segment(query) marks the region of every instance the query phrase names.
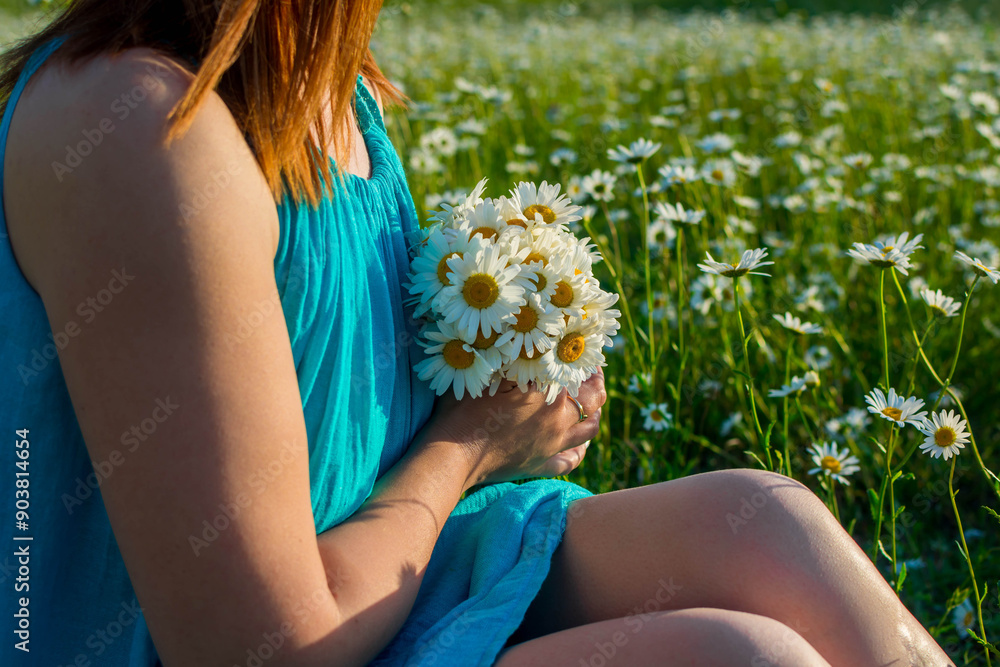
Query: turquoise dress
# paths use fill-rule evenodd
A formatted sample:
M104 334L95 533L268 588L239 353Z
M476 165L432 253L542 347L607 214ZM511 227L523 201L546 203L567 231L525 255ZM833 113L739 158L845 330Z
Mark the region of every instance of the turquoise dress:
M316 532L320 533L350 517L368 496L376 480L399 459L432 410L434 394L411 370L423 352L414 342L415 329L400 298L409 259L404 235L419 226L403 169L383 126L377 106L359 78L355 99L358 118L374 168L370 180L348 175L343 189L313 208L286 201L279 206L280 238L274 269L292 347L309 441L310 483ZM114 537L64 381L42 301L26 281L13 257L0 207L0 421L4 439L0 451L0 546L0 580L4 589L0 614L0 665L85 665L151 667L159 661ZM539 479L524 484L497 484L482 488L462 500L444 525L412 610L400 632L371 665L492 665L542 584L563 533L569 503L591 493L572 483ZM30 510L27 530L15 526L15 430L29 429ZM58 40L39 50L20 78L0 126L0 183L10 117L26 81L59 45ZM29 654L17 649L13 640L20 596L29 597ZM30 555L27 589L14 593L19 564L14 551L27 545Z

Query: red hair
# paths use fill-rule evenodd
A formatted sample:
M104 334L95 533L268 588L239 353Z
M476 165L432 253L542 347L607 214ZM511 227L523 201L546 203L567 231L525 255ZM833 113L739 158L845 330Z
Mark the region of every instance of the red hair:
M368 47L382 0L73 0L43 29L18 43L0 57L0 104L5 105L32 52L53 38L64 36L67 40L51 58L70 63L101 54L114 54L133 47L150 47L189 63L195 78L187 93L172 112L167 141L184 132L207 95L214 90L222 97L250 144L277 201L286 196L315 205L332 186L331 156L344 165L350 150L349 136L344 131L360 73L387 102L402 102L402 96L381 73ZM323 121L325 107L332 109L332 124ZM333 157L325 148L338 138Z

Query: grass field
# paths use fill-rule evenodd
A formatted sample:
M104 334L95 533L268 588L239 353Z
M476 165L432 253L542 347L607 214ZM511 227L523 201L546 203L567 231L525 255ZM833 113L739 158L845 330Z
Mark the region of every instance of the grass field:
M725 467L763 467L788 473L820 493L918 617L960 665L987 664L986 654L966 628L995 641L1000 632L1000 482L987 470L1000 468L997 376L1000 371L1000 286L954 257L957 249L993 268L1000 264L1000 32L996 23L917 1L875 17L790 14L764 22L733 13L631 12L554 3L442 8L439 3L391 2L376 35L375 49L384 69L413 101L408 112L393 114L387 122L407 165L418 210L459 201L482 176L490 179L489 195L501 195L518 180L559 182L586 210L579 234L593 236L608 260L596 269L603 286L621 292L622 330L608 354L609 403L601 436L571 480L600 493ZM973 440L947 461L919 450L927 437L912 424L900 426L866 410L865 396L878 387L921 399L928 411L954 410L967 418ZM847 256L853 243L871 244L905 232L924 237L907 261L876 249L876 264L896 261L908 274ZM768 248L767 276L721 277L698 269L707 252L728 264L753 248ZM660 145L653 155L634 164L614 162L607 151L640 138ZM684 223L660 205L679 203L701 220ZM949 296L940 313L927 305L924 288ZM833 458L812 457L810 447L829 442ZM787 313L817 326L817 334L784 318ZM794 389L785 397L768 395L785 384ZM839 464L844 478L834 485L832 475ZM738 531L740 517L726 519Z
M608 354L611 396L603 435L570 479L598 492L645 484L721 467L751 466L785 470L835 504L842 522L900 591L900 596L960 664L986 664L983 649L963 631L968 623L979 633L978 610L947 483L953 461L955 492L989 639L1000 634L998 521L984 506L1000 509L1000 487L979 464L970 444L948 462L917 450L926 437L912 425L898 427L866 410L865 395L877 386L925 400L927 409L959 410L950 394L935 401L963 342L950 380L969 420L980 460L996 469L999 446L996 379L1000 366L1000 286L980 277L963 316L935 316L921 296L921 288L939 289L962 305L976 275L953 257L959 249L995 268L1000 262L1000 136L1000 45L996 24L924 9L892 18L824 17L753 21L734 14L582 13L557 5L513 17L509 10L444 11L413 5L406 11L390 7L375 40L382 65L413 100L409 113L394 115L390 126L409 167L418 209L456 202L482 177L490 177L489 195L498 196L517 180L560 182L585 208L587 226L609 261L597 270L604 286L621 291L634 328L623 315L621 338ZM769 248L770 275L740 278L746 356L730 280L698 270L706 251L728 263L759 246ZM854 260L846 250L905 232L924 235L907 275ZM860 470L832 488L808 450L824 441L857 458ZM607 150L644 138L663 146L638 166L611 161ZM661 219L659 203L679 204L706 215L695 225ZM820 382L782 399L768 394L812 369ZM787 312L821 328L821 334L797 334L774 319ZM595 169L615 184L606 198L593 187ZM885 338L881 334L880 281L884 276ZM756 427L747 387L752 385L760 429Z

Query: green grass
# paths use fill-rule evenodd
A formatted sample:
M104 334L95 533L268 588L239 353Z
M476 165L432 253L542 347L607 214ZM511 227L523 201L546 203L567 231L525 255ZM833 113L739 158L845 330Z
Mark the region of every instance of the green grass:
M889 491L882 492L889 422L872 419L863 429L849 429L843 419L885 375L878 295L879 270L846 257L850 245L906 231L926 235L909 276L899 276L919 333L930 315L917 293L920 280L961 301L971 278L952 257L957 247L998 265L998 151L976 127L997 117L968 104L971 91L997 92L998 78L988 67L999 62L996 24L924 9L903 20L824 16L760 22L728 14L559 14L544 9L521 16L480 8L460 12L412 5L409 12L389 11L376 37L376 51L384 68L414 100L409 113L395 116L389 126L410 168L410 182L419 209L458 199L482 177L490 177L489 195L498 196L519 179L574 185L593 169L615 170L606 150L644 137L664 145L642 168L647 183L656 182L658 168L678 159L702 170L710 159L735 176L728 186L692 183L649 194L653 202L676 202L707 213L699 225L686 226L681 266L674 246L652 249L653 331L645 315L644 206L634 168L623 169L611 203L582 199L608 264L622 268L623 298L639 328L637 346L624 334L608 356L609 399L602 435L569 479L600 492L646 484L735 465L776 468L787 447L792 476L829 498L807 450L814 441L834 440L860 459L861 471L835 490L842 523L868 553L874 554L876 522L868 493L882 494L882 545L892 555ZM918 452L908 459L892 489L898 516L895 547L898 562L911 561L901 597L959 664L986 664L982 650L954 628L951 611L972 588L947 491L948 464ZM1000 287L980 280L971 302L955 377L984 462L996 469L1000 432L996 423ZM1000 635L998 525L984 507L1000 504L968 446L957 458L958 503L965 528L982 532L968 542L976 572L988 637ZM774 424L769 451L761 445L748 410L744 356L730 288L702 310L692 307L691 293L703 295L706 277L696 266L707 251L733 262L742 248L770 247L771 276L742 278L750 371L763 430ZM889 273L885 297L890 385L927 401L938 386L916 355L904 306ZM766 393L808 370L805 352L814 345L828 348L832 362L819 370L821 385L801 395L801 412ZM938 320L926 341L926 354L939 375L947 373L958 339L958 317ZM731 136L739 153L766 159L758 174L734 164L730 150L711 156L696 146L699 138L715 133ZM788 311L824 328L823 335L800 336L783 329L771 316ZM924 437L909 425L894 434L893 472ZM646 431L639 409L662 402L673 416L671 429ZM657 343L652 382L631 393L626 385L649 356L649 339ZM865 170L846 166L844 157L865 151L874 157ZM801 138L797 147L776 146L774 138L795 131ZM961 90L959 102L945 96L940 86L951 81ZM877 562L890 583L897 580L885 554ZM885 168L887 153L904 156L909 164ZM460 129L469 118L483 123L483 134ZM552 163L561 150L573 151L576 161ZM717 109L738 109L739 117L715 119ZM608 269L597 268L604 287L615 285ZM738 203L740 196L758 201L759 211ZM736 414L743 420L728 431L722 426Z

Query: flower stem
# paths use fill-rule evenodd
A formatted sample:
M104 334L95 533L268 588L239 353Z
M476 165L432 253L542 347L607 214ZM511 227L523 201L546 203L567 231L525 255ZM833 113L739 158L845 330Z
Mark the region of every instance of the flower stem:
M747 379L748 391L750 398L751 411L755 427L758 444L760 444L763 438L763 434L757 414L755 400L755 393L753 384L748 352L747 341L741 310L741 304L739 284L739 278L734 276L734 296L739 325L741 339L744 356L745 368Z
M830 508L838 522L841 522L838 505L837 503L835 489L836 482L833 476L828 477L829 485L829 496Z
M683 307L684 292L683 271L683 247L684 233L682 225L678 230L676 247L677 259L677 300L678 346L680 359L677 383L676 387L677 391L676 401L675 422L679 424L680 420L682 385L685 366L685 348L683 315L685 311Z
M648 193L643 174L641 163L635 165L642 196L643 206L643 226L642 230L643 240L643 253L647 309L648 313L647 319L649 338L650 362L650 368L655 368L657 359L656 354L654 321L653 312L653 296L651 278L651 268L648 232L650 224L650 213Z
M796 407L799 415L806 429L809 436L811 442L815 444L819 444L815 439L815 437L806 417L802 409L800 399L796 394L795 401Z
M907 300L897 277L896 285L907 311L911 332L917 344L919 356L924 362L926 367L940 387L937 399L929 411L935 412L946 394L951 397L966 423L970 423L962 401L951 387L951 380L955 371L960 352L969 303L980 278L978 275L968 290L963 306L960 321L960 331L955 353L949 374L943 381L925 355L923 348L923 340L917 336L910 313ZM975 438L970 429L970 443L980 470L986 479L989 487L1000 501L1000 490L987 469L981 457ZM904 464L915 450L911 450L904 459Z
M881 328L883 342L884 358L884 385L887 392L890 386L888 340L886 320L884 291L885 277L886 269L882 269L880 274L879 297Z
M783 442L784 454L786 461L786 473L790 478L791 474L790 462L788 462L789 456L789 400L787 394L783 399ZM785 385L790 384L790 366L792 349L793 345L789 344L786 350L785 377Z
M980 637L984 642L988 641L986 637L985 627L982 614L982 601L979 594L977 581L964 533L960 516L955 499L956 494L954 490L953 481L957 456L953 456L948 480L949 496L951 504L956 520L964 557L967 563L972 584L979 624ZM991 665L991 661L988 648L984 646L987 667Z

